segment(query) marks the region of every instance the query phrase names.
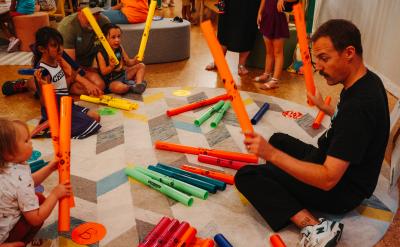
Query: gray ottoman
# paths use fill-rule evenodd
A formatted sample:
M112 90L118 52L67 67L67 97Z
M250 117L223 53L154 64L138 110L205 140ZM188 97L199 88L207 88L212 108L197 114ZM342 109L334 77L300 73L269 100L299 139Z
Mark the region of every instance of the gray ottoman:
M172 62L186 59L190 57L190 22L184 20L182 23L172 22L172 18L165 18L159 21L153 21L151 27L144 56L144 64L161 63ZM130 58L136 56L139 49L140 44L145 24L144 22L139 24L119 24L122 30L122 46L123 46Z

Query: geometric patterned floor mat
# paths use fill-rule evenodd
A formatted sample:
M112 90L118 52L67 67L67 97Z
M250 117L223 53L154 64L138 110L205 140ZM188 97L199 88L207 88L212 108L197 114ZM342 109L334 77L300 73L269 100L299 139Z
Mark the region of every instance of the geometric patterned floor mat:
M225 93L225 89L217 88L150 88L141 96L129 94L123 97L138 103L139 108L130 112L122 110L106 111L101 120L102 127L99 133L86 139L71 141L71 180L75 197L75 208L71 209L71 228L86 222L95 222L103 224L107 230L105 238L99 243L93 246L121 247L136 246L163 216L173 217L188 222L198 230L197 237L210 238L220 232L236 247L253 247L269 246L268 236L273 232L253 207L232 185L228 185L225 191L210 194L207 200L195 199L192 207L187 207L125 176L124 168L132 166L146 166L161 163L177 166L184 164L203 167L232 174L236 172L230 169L199 163L195 155L170 152L153 149L154 142L159 140L197 147L211 148L244 153L243 138L234 111L230 109L216 129L211 128L209 119L198 128L193 123L208 107L180 114L170 118L165 115L165 110L206 98L214 97ZM324 215L329 218L339 220L346 226L339 246L372 246L384 235L397 208L398 194L397 189L388 193L388 167L383 166L377 187L372 197L364 201L360 207L345 215ZM284 132L315 145L318 138L329 124L329 119L325 118L319 131L312 129L310 123L317 113L315 108L307 107L274 97L242 91L241 95L250 119L256 113L261 105L268 101L270 108L254 129L268 139L274 132ZM37 238L48 239L42 246L80 246L70 241L70 233L65 233L60 237L56 231L58 210L54 210L38 234ZM289 226L278 233L288 246L295 246L299 238L299 231L293 226ZM43 157L50 159L52 155L52 144L50 139L34 139L34 148L42 153ZM50 191L59 179L54 174L44 182L45 192ZM303 117L297 120L284 117L282 112L291 110L301 112ZM79 104L99 110L107 107L80 101ZM28 122L31 126L35 125L35 120Z

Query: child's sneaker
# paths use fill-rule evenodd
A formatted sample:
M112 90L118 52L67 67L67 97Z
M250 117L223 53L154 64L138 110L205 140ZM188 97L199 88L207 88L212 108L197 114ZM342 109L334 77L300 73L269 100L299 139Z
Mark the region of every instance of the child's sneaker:
M342 223L329 220L323 218L319 218L320 223L316 225L310 226L305 227L301 230L302 238L298 246L301 247L332 247L336 246L341 237L344 225Z
M7 81L3 84L2 89L2 93L6 96L12 95L15 94L22 92L26 92L28 89L26 85L26 80L24 79L16 79L18 80L11 81Z
M12 37L11 39L10 37L9 44L7 50L7 52L11 53L12 52L17 51L19 48L20 40L18 38Z
M137 94L141 94L145 91L146 87L146 84L144 83L136 83L133 85L131 85L131 90L132 92Z

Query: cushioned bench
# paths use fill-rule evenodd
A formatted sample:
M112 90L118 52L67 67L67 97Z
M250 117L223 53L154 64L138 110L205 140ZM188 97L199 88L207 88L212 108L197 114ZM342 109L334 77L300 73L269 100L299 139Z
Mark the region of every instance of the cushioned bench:
M186 59L190 57L190 22L185 20L181 23L173 22L171 18L165 18L159 21L153 21L150 31L149 37L146 48L144 58L144 63L148 64L157 63L163 63L177 61ZM138 52L142 35L144 29L145 23L138 24L120 24L122 31L122 45L130 57L134 57Z
M47 12L36 12L30 15L24 15L13 17L13 22L17 38L19 38L21 42L20 49L22 51L31 51L29 46L35 42L35 35L36 31L42 27L49 26L50 24L49 20L49 16Z

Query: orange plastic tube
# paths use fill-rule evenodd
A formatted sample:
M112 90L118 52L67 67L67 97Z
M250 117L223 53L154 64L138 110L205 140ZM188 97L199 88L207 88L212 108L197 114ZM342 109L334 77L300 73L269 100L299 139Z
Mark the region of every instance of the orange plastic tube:
M69 96L64 96L61 98L60 115L60 153L61 155L58 168L59 170L59 183L70 181L70 149L71 127L71 120L72 98ZM70 231L70 212L69 197L65 197L59 200L59 215L58 228L59 232L66 232Z
M270 237L270 242L272 247L286 247L285 243L283 241L278 234L275 234Z
M200 153L202 154L216 157L225 159L239 161L251 163L258 163L258 157L254 155L250 154L245 154L233 152L224 151L220 150L209 150L205 152Z
M298 40L300 50L303 64L304 75L306 87L306 90L315 96L315 87L314 83L312 67L311 60L307 38L305 20L303 7L302 3L299 3L293 6L293 13L295 18L295 22ZM309 98L308 101L309 106L315 105Z
M52 84L46 84L42 85L42 93L44 100L46 110L49 123L53 145L53 146L55 157L60 157L59 150L59 123L58 108L55 95L54 88Z
M189 244L193 241L194 241L197 230L195 228L191 227L188 228L188 229L179 240L177 245L176 246L176 247L180 247L189 246Z
M253 128L239 92L235 83L224 56L222 48L215 34L215 32L210 21L209 20L201 23L201 28L206 39L209 47L214 59L216 66L224 84L225 89L227 90L227 94L231 95L232 106L235 112L239 122L241 128L244 133L248 132L253 133Z
M157 149L171 151L183 153L194 154L198 154L199 152L199 148L192 147L190 146L186 146L178 144L171 143L159 141L156 141L155 144L155 148Z
M215 244L213 240L211 239L206 239L196 238L195 236L195 238L189 246L190 247L214 247Z
M222 181L229 184L234 184L234 176L227 174L219 172L211 171L204 169L187 165L182 165L180 168L189 172L190 172L202 175Z
M323 119L325 115L325 113L321 110L320 110L312 125L312 128L315 129L319 129L320 126ZM324 103L325 105L329 105L331 101L331 97L329 96L328 95L325 99Z
M171 109L166 111L167 116L171 117L172 116L188 111L202 107L208 105L213 104L222 100L230 99L230 96L227 94L223 94L225 95L220 95L213 98L211 98L203 100L179 107Z
M155 144L155 148L157 149L177 152L193 154L202 154L221 158L240 161L251 163L256 163L259 161L258 160L257 156L250 154L246 154L226 151L218 150L207 149L203 148L199 148L188 146L160 141L156 141Z
M213 240L211 239L205 239L202 244L201 247L214 247L215 244Z

